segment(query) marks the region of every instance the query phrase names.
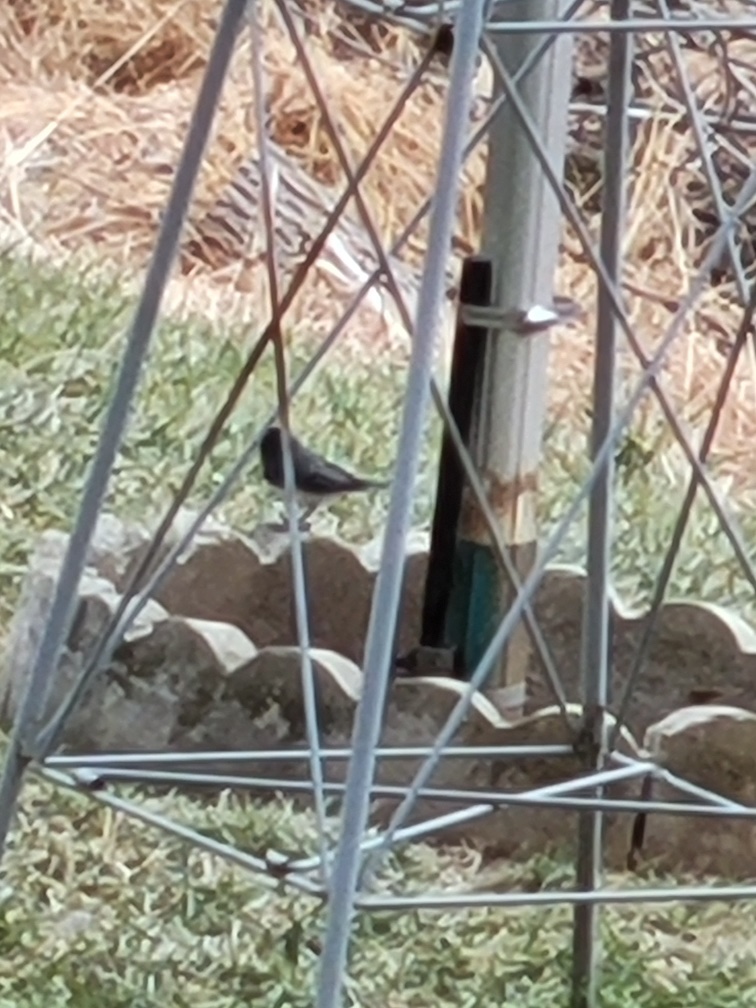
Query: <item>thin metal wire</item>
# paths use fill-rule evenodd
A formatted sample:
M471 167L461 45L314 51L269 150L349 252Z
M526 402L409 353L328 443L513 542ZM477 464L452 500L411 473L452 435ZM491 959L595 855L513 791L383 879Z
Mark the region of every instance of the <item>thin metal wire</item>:
M542 807L575 811L598 807L606 811L634 813L640 812L676 815L699 815L710 818L728 818L746 820L756 817L756 810L744 807L675 777L654 765L622 757L623 769L554 784L515 795L480 792L456 792L428 788L427 796L434 799L478 799L492 804L480 804L403 829L397 833L397 843L417 840L446 828L484 817L502 806ZM76 776L34 767L55 782L100 799L104 803L191 842L213 853L258 873L272 870L268 854L264 862L174 823L159 814L152 813L101 790L93 790L91 785L83 786ZM720 807L679 803L591 799L570 795L570 791L590 789L598 781L631 779L650 772L667 779L674 785L702 796L705 800L717 803ZM273 867L276 878L290 882L297 888L314 893L318 891L306 874L318 868L319 858L292 859L280 854ZM373 795L394 794L405 789L385 787L374 788ZM363 841L362 849L374 848L381 841L374 837ZM91 776L100 788L103 782L93 770ZM415 895L416 906L423 906L423 897ZM343 792L344 785L328 785ZM298 782L311 788L311 782Z
M518 93L511 76L500 60L494 47L484 38L484 48L524 128L528 134L542 169L547 176L565 215L574 229L585 254L604 289L632 351L643 368L648 370L648 358L627 319L620 297L594 248L588 231L573 202L554 172L528 111ZM747 579L756 592L756 572L748 556L739 524L727 511L726 506L698 458L655 374L650 383L650 387L688 462L699 475L700 482ZM688 313L704 289L712 266L721 259L728 235L739 217L751 204L756 194L756 166L754 166L732 209L727 215L727 226L719 228L703 263L697 271L668 328L668 333L680 331Z
M756 899L756 885L742 886L708 886L682 886L674 888L603 889L592 892L574 891L547 891L516 893L487 892L479 893L431 893L424 895L422 907L425 911L451 911L456 909L533 908L561 905L574 905L584 903L618 905L693 902L732 902ZM394 912L417 909L417 899L412 896L365 896L358 898L355 910Z
M703 808L703 814L731 819L734 806L686 804L671 802L647 802L643 800L601 799L578 796L561 798L529 792L508 794L504 792L426 788L420 793L420 797L438 802L464 802L490 805L490 812L511 806L544 807L571 810L591 809L635 813L642 811L664 813L674 809L673 815L696 814ZM250 777L232 775L115 769L93 766L90 773L98 783L137 783L149 786L174 786L178 785L251 790L268 790L312 794L313 782L305 779ZM370 790L371 798L404 796L407 790L405 786L373 783ZM346 784L330 781L323 785L328 793L343 794ZM756 818L756 809L741 807L742 813L735 818ZM313 868L320 864L320 857L305 859ZM639 775L649 773L645 767L636 771Z
M73 618L78 586L85 567L91 541L129 416L132 402L149 349L164 290L174 259L180 234L189 204L245 8L245 0L226 0L156 243L141 295L128 336L98 444L83 491L79 511L64 556L39 646L31 667L5 759L0 787L0 854L3 849L24 770L31 758L35 731L48 703L52 678Z
M171 822L161 815L144 809L103 790L92 790L68 774L36 767L35 772L56 783L90 795L102 803L131 815L146 823L252 871L263 874L271 871L270 861L257 858ZM632 767L628 759L624 771L605 771L589 778L561 782L521 794L505 796L507 804L528 804L545 807L584 808L593 800L579 797L559 798L558 795L589 786L597 779L625 779L655 770L653 764L637 763ZM470 821L489 812L493 806L481 804L451 815L437 817L428 824L421 824L402 831L399 840L406 843L442 828ZM318 859L300 859L274 865L276 880L283 879L302 891L317 896L322 890L306 876L306 872L318 867ZM705 806L676 804L667 802L626 802L617 800L609 803L614 811L654 810L668 814L699 814L711 817L725 814L722 810ZM737 806L728 817L747 818L756 816L756 810ZM373 900L362 901L359 906L369 909L384 909ZM426 905L425 898L414 896L409 898L411 906ZM495 792L491 797L500 803L503 796ZM365 843L373 847L378 842L373 838ZM673 899L679 890L669 890ZM279 881L269 880L266 884L277 885ZM606 901L614 901L615 892ZM624 901L624 894L620 894L619 901Z
M552 34L577 33L582 34L628 33L641 34L649 33L666 35L688 31L714 31L756 29L756 18L687 19L681 18L671 21L663 19L637 18L625 22L605 21L601 22L577 21L567 24L561 21L508 22L504 25L488 24L487 33L505 32L519 34L540 32Z
M545 808L568 811L595 811L634 814L641 813L680 816L698 816L745 821L756 818L756 809L724 800L715 805L677 802L585 797L579 796L559 797L527 793L513 793L427 788L420 791L420 797L435 802L457 802L483 803L490 806L490 813L509 807ZM131 783L152 786L169 786L210 787L216 789L267 790L284 793L313 793L312 781L287 778L247 777L231 775L160 771L150 772L92 766L92 776L102 783ZM370 798L390 798L403 797L408 789L404 786L373 783ZM327 794L344 794L345 783L328 781L323 785ZM293 866L305 870L303 866L319 867L321 860L316 858L289 861Z
M107 662L112 650L168 576L176 562L210 515L228 495L258 450L263 427L244 451L223 481L188 526L176 544L148 578L141 591L134 598L132 607L122 601L103 631L99 646L90 657L88 665L81 674L87 676L87 682L78 681L76 685L83 692L92 676ZM288 395L291 399L311 376L355 313L365 295L379 277L381 272L378 268L365 281L345 312L288 390ZM56 717L56 722L51 721L40 734L38 746L40 755L46 755L53 749L63 721L78 702L78 698L70 704L66 713L61 708ZM481 142L504 103L505 96L499 97L465 146L465 158ZM428 211L431 203L429 198L421 206L392 245L389 254L396 255L406 243ZM516 82L524 78L553 43L553 39L545 39L541 45L532 51L512 78ZM153 538L153 543L162 541L170 523L165 519ZM320 236L327 235L329 226L334 227L335 218L332 212ZM575 0L564 16L569 17L579 8L581 0ZM127 587L132 590L144 573L137 571ZM283 302L296 287L296 276ZM265 427L275 420L277 413L273 411ZM262 336L253 353L262 351ZM307 258L300 271L304 280Z
M645 667L661 607L688 522L699 483L697 474L693 471L662 567L658 575L643 632L624 686L618 707L615 727L624 723L635 686ZM700 462L705 463L714 440L717 426L742 349L748 344L748 337L756 304L756 287L750 290L733 235L729 235L727 253L732 265L739 294L746 307L734 344L730 349L698 455ZM694 134L696 145L715 205L720 220L727 214L727 208L713 163L709 144L705 135L703 117L685 71L678 41L674 35L668 35L667 44L676 67L686 109ZM660 0L660 8L667 19L672 17L666 0Z
M474 696L482 687L506 641L522 616L525 605L532 600L547 566L554 558L567 530L576 517L596 478L598 470L614 447L650 384L654 381L671 344L678 337L678 331L670 326L614 424L610 434L597 454L587 477L541 552L540 557L524 581L521 591L502 620L460 697L439 733L431 755L417 772L405 801L398 806L384 835L384 841L379 853L383 855L391 842L393 833L404 821L415 800L416 789L425 786L438 763L442 751L455 735L468 711ZM723 233L728 225L722 225L707 257L713 261L721 252ZM738 212L737 206L730 217L730 227ZM751 180L756 191L756 171Z
M381 242L371 215L358 186L353 184L354 173L334 120L328 103L320 86L306 50L299 35L294 20L289 11L285 0L277 0L277 8L295 48L298 62L304 73L317 105L328 137L333 145L342 170L353 189L354 197L362 222L378 259L379 273L385 277L400 314L402 322L408 332L412 332L412 323L405 299L398 284L391 264Z
M589 498L586 595L584 610L582 671L586 706L602 717L611 691L609 597L614 457L610 455L602 467ZM616 289L620 288L622 275L622 248L625 223L628 135L626 111L631 93L632 38L619 35L611 38L608 68L607 115L604 150L603 193L604 210L601 222L600 255L607 274ZM616 392L617 326L612 304L603 285L599 285L597 300L596 344L592 402L591 454L594 458L610 431L614 417ZM614 20L629 18L630 0L612 0L609 17Z
M521 579L506 547L501 529L488 499L482 480L462 438L445 396L436 379L431 377L431 393L433 402L449 434L473 494L480 509L498 559L515 591L521 588ZM347 180L351 180L352 171L329 108L285 2L278 1L279 10L296 50L298 59L318 104L323 123L336 152ZM403 324L408 333L412 333L412 322L405 298L394 277L388 257L384 250L371 215L356 185L354 192L360 216L398 309ZM566 696L551 652L538 624L532 606L525 609L525 625L542 666L547 684L562 713L563 719L568 724Z
M710 791L700 786L685 780L662 766L658 766L654 774L655 778L662 780L685 793L728 809L740 809L744 807L739 803ZM634 762L633 758L615 751L609 754L610 761L622 765L629 765Z
M316 988L315 1008L338 1008L342 1004L344 977L360 863L360 840L364 834L369 808L369 789L374 775L375 757L383 717L406 554L406 541L410 528L414 488L419 465L423 429L433 366L434 349L444 292L445 268L452 241L460 176L464 156L466 125L470 110L485 0L465 0L452 54L449 85L434 199L430 217L427 255L419 295L394 478L365 649L363 690L356 712L352 742L354 754L349 764L339 840L336 850L324 942Z
M81 783L65 773L48 769L39 764L33 764L31 768L36 775L54 784L87 796L96 802L163 831L225 860L255 873L263 884L271 888L277 888L279 884L277 880L269 877L270 867L265 860L248 854L232 846L213 839L191 828L175 822L161 815L106 791L82 787ZM286 878L294 888L311 895L321 895L320 887L309 878L294 872Z
M539 32L554 34L574 33L587 34L604 34L609 31L632 33L663 33L712 30L742 30L756 27L756 18L748 19L733 17L710 18L704 17L694 19L680 17L672 22L656 18L636 18L623 23L616 24L610 20L598 21L578 21L568 24L560 20L525 21L519 22L488 20L486 24L486 32L529 34ZM441 4L431 4L411 7L411 15L404 13L409 9L399 4L389 6L365 0L344 0L348 5L366 13L376 15L386 22L407 28L425 36L431 31L428 21L441 17L445 20L455 20L450 16L459 13L462 0L450 0ZM507 0L497 0L491 7L489 18L500 7L505 7Z
M742 804L710 791L682 778L663 767L659 767L654 776L666 782L684 793L712 802L729 811L738 810L745 808Z
M158 780L183 778L187 781L233 781L241 785L277 788L280 782L269 778L258 778L190 772L152 771L149 766L175 766L187 761L192 764L242 762L252 760L256 762L303 761L309 758L308 750L265 750L257 752L205 752L193 754L160 753L104 754L49 757L43 765L50 769L72 772L86 772L96 779L120 778L122 774L131 774L130 779ZM448 758L506 758L515 759L575 756L573 746L547 745L543 746L485 747L450 747L443 755ZM685 780L662 766L653 764L650 771L655 778L666 782L678 790L729 811L749 811L747 806ZM421 793L422 797L448 797L456 800L465 796L480 800L507 804L530 800L528 792L511 795L505 792L433 788L425 788ZM424 757L431 751L429 747L408 747L396 749L376 749L376 757L410 759ZM639 759L614 750L606 755L609 762L624 767L638 767ZM351 758L352 749L326 749L321 752L328 761L341 761ZM406 794L407 786L390 786L373 783L372 793ZM638 810L651 809L672 803L644 802L638 803ZM292 787L299 789L312 787L309 781L291 781ZM635 811L626 803L617 806L617 799L608 799L614 807ZM341 783L329 783L327 787L344 788ZM642 772L649 768L644 762Z
M284 345L281 325L278 280L278 252L270 178L270 163L265 105L265 93L261 47L262 33L256 0L249 0L248 21L254 91L254 101L261 174L261 199L267 246L266 262L268 274L272 336L274 352L279 415L281 419L284 487L288 518L296 624L300 655L300 669L306 736L311 753L310 770L314 791L314 801L318 839L322 859L321 876L324 886L328 884L326 821L326 812L322 758L319 751L321 742L314 668L310 652L311 640L303 550L300 530L290 432L290 418Z
M311 749L296 749L241 751L205 751L194 753L143 752L124 754L96 753L92 754L58 755L47 757L44 765L52 768L113 767L171 765L186 763L195 764L222 762L226 764L236 762L286 762L309 761L311 757ZM485 757L521 759L528 758L542 758L546 756L574 756L574 748L570 745L519 745L515 746L453 746L445 750L444 756L448 758L480 758ZM432 750L430 746L411 747L376 747L375 754L377 759L413 759L428 755ZM318 750L326 761L341 761L350 759L353 751L349 748L322 748Z
M756 819L756 808L735 805L705 805L692 803L603 798L576 796L561 797L544 794L531 793L504 795L486 792L450 792L429 788L422 791L422 797L435 801L478 801L485 804L491 813L509 807L539 808L577 812L589 811L615 814L619 813L634 814L641 812L681 817L700 816L705 818L744 821ZM381 785L375 787L371 792L375 797L388 796L399 796L407 792L405 787ZM438 820L412 826L414 838L437 833L439 829ZM405 831L397 831L397 840L407 839ZM344 785L328 784L335 791L343 790Z
M272 335L270 323L250 353L223 405L214 418L193 462L147 550L123 591L121 600L103 629L99 639L67 698L40 732L35 745L36 757L47 755L56 745L64 725L94 676L107 664L122 631L116 632L121 624L130 625L149 599L144 592L136 592L136 585L143 580L210 450L220 435ZM321 250L352 194L348 186L331 211L320 233L314 240L279 305L280 319L291 305L310 267ZM376 135L353 181L358 185L396 120L399 110L418 85L431 57L426 54L403 89L397 104ZM245 467L237 466L234 471L237 477ZM370 283L363 285L364 292L369 289ZM178 554L172 551L173 563ZM167 573L164 562L161 568Z
M501 527L494 513L481 478L451 414L446 400L434 378L431 389L434 403L444 422L471 490L482 515L493 544L497 559L501 564L514 590L518 593L522 588L522 581L505 545ZM545 679L560 710L564 723L569 725L568 703L565 691L549 647L538 623L532 606L529 602L524 609L524 622L530 639L540 660Z
M727 202L724 197L712 156L711 144L707 134L707 120L699 104L686 72L679 42L676 34L672 33L665 37L666 46L676 69L684 106L689 117L697 151L718 218L721 222L727 211ZM727 246L727 256L730 261L741 302L747 304L749 296L749 286L744 268L734 235L730 235ZM665 19L674 20L667 0L659 0L659 8ZM749 343L751 369L756 371L756 348Z
M605 714L612 691L612 658L610 580L613 512L614 454L610 452L599 471L588 501L587 574L583 610L581 669L584 712L582 729L591 768L603 766L608 738ZM619 289L622 272L622 247L625 224L628 135L627 107L632 93L632 35L611 35L608 63L607 105L608 109L605 129L600 257L611 283ZM594 365L591 453L594 458L610 432L615 410L617 346L617 322L604 285L598 287L596 342ZM598 908L595 904L578 904L574 912L571 1004L575 1008L591 1008L596 1002L600 946ZM579 817L576 887L583 891L600 887L603 867L603 812L589 811ZM613 22L630 17L630 0L611 0L609 14ZM601 798L601 788L596 789L594 797Z
M639 762L634 765L611 769L604 769L577 779L572 779L541 786L515 796L527 803L550 796L561 797L600 783L610 784L646 776L654 771L654 764ZM487 801L483 802L477 795L478 803L396 830L392 839L392 844L405 843L486 817L495 810L496 804ZM359 844L359 850L367 855L368 864L371 856L383 848L383 834L363 837ZM305 859L294 862L299 871L313 866L313 859ZM494 793L494 803L506 804L509 797Z
M662 566L658 575L640 639L616 709L616 720L613 730L618 730L626 719L634 688L646 665L661 608L688 523L699 484L698 473L692 472ZM711 411L710 418L703 436L698 455L701 462L705 463L713 444L722 410L726 401L741 352L750 335L756 310L756 284L754 284L733 345L730 349Z
M676 34L671 33L666 36L665 42L676 69L684 106L692 129L696 150L701 161L701 166L708 185L718 217L721 221L727 213L727 204L724 198L712 157L711 145L706 133L707 120L700 108L686 71L679 43ZM748 297L748 284L738 251L734 235L729 235L726 252L732 265L736 283L741 300L745 303ZM673 23L672 13L666 0L658 0L659 8L665 19Z

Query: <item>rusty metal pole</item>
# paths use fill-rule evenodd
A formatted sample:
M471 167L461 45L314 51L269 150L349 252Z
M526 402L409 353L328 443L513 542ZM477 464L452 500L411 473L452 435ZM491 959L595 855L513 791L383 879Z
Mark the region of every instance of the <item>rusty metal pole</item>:
M493 263L493 301L499 315L499 326L490 332L480 392L474 408L473 451L516 569L523 577L533 564L536 548L536 504L541 443L546 404L548 329L534 332L514 321L535 307L552 305L561 225L559 206L513 109L507 103L490 131L481 252ZM454 638L462 639L466 668L474 668L512 600L512 588L496 558L479 509L469 492L464 495L459 531L455 585L449 616ZM520 91L557 175L562 177L567 138L572 49L571 35L560 36L520 84ZM520 624L507 643L489 687L494 700L504 713L516 717L524 703L530 645L524 625ZM497 55L513 75L544 35L495 33ZM558 0L514 0L502 8L502 18L515 21L558 18L564 5Z

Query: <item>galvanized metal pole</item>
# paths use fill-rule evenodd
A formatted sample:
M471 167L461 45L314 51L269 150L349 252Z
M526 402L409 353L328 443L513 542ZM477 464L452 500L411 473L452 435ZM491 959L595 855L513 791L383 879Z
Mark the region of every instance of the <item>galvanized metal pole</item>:
M603 769L607 747L606 711L611 692L611 620L609 595L614 472L613 457L609 454L601 468L589 497L587 571L583 622L582 671L584 716L582 729L583 753L587 772ZM608 67L607 112L605 132L600 255L608 276L617 286L621 278L627 178L628 121L627 110L632 91L631 77L633 37L630 33L615 33L611 39ZM595 460L609 436L615 420L616 333L618 325L609 292L602 283L598 292L596 347L594 370L591 454ZM598 1004L600 937L598 927L599 906L577 905L574 912L573 947L572 1008L594 1008ZM601 884L603 853L603 812L581 813L578 824L578 853L576 869L576 889L594 892ZM610 17L613 22L628 19L631 0L611 0ZM602 788L596 788L595 797L602 797Z
M548 332L525 334L503 328L490 333L480 394L474 410L473 450L515 567L523 579L534 562L536 547L535 506L546 400ZM490 133L482 253L493 261L494 304L511 317L536 305L551 305L561 223L558 204L514 110L509 103L501 110ZM512 588L498 562L481 515L471 493L463 501L457 556L458 577L448 615L454 638L462 637L466 668L475 668L512 600ZM572 47L571 36L557 39L520 85L522 97L544 143L554 169L561 177L565 158ZM509 639L489 683L492 696L504 713L517 714L523 709L530 644L522 621ZM495 47L505 67L513 75L543 39L542 34L495 34ZM560 0L514 0L501 9L508 22L557 19L566 5Z
M426 408L429 401L434 354L444 292L446 266L450 252L468 122L472 103L476 60L484 19L485 0L463 0L455 30L442 143L428 233L428 249L419 293L396 464L365 649L363 688L355 718L340 830L331 876L325 932L314 1001L315 1008L342 1008L345 1002L345 976L362 860L361 844L368 818L371 791L390 670L406 552L406 541L410 526L415 478L417 474Z
M61 652L71 630L77 606L77 593L92 539L147 356L166 285L191 197L246 7L246 0L226 0L171 192L136 312L130 329L97 446L85 484L80 506L62 563L51 604L16 717L0 775L0 857L4 851L24 773L32 759L38 757L39 722L47 712L47 703Z

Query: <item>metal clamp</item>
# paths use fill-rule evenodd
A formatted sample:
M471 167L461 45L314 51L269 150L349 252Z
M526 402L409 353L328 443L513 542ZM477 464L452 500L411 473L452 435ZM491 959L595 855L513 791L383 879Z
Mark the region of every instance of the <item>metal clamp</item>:
M555 298L551 306L534 305L527 309L505 309L499 306L483 306L468 304L459 304L459 318L465 325L493 330L510 332L523 336L527 336L543 332L555 326L582 317L583 312L579 305L569 298Z

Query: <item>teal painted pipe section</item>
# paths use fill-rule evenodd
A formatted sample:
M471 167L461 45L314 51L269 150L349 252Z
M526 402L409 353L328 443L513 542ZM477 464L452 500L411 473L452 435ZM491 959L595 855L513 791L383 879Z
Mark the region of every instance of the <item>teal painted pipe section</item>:
M453 584L446 624L446 645L459 649L463 655L465 667L468 673L476 667L501 620L501 576L497 556L491 546L471 541L460 540L457 544L453 573Z

